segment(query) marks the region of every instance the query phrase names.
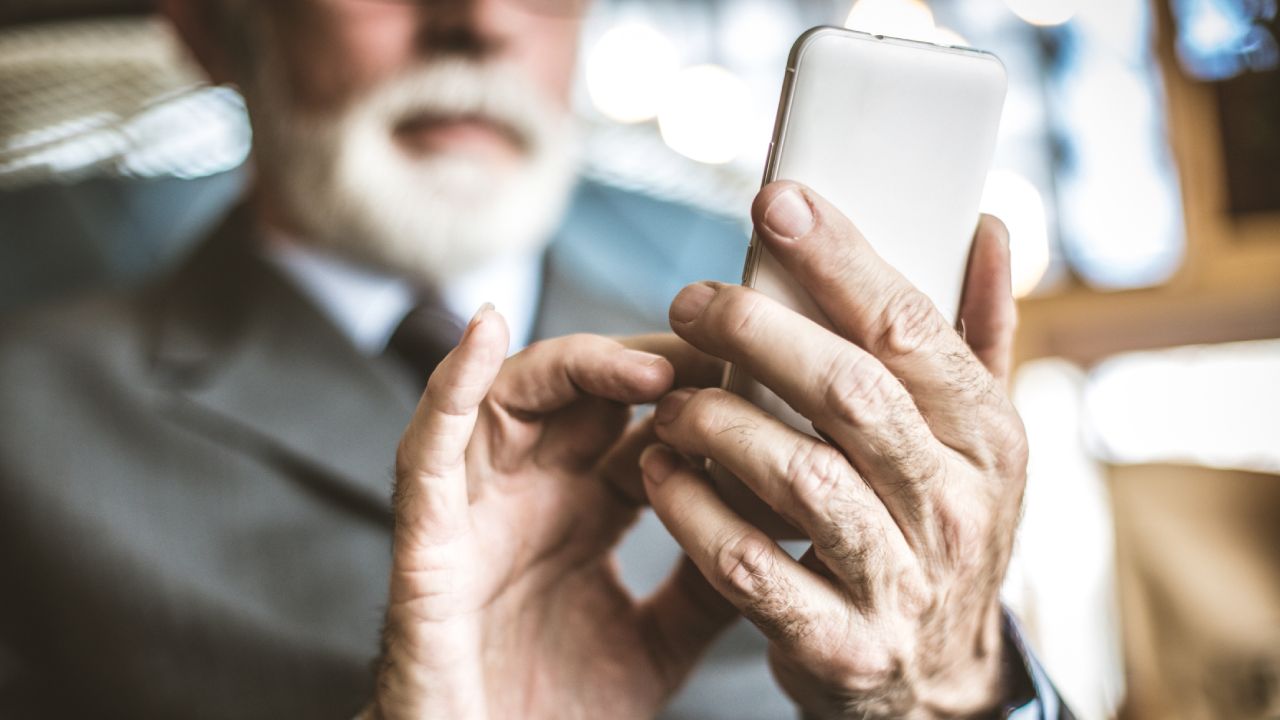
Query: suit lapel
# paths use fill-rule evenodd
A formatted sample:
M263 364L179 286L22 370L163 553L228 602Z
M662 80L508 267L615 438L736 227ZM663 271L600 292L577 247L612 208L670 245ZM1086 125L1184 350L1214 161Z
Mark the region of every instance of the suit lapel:
M180 401L223 435L236 438L254 452L272 454L269 460L305 471L301 474L325 483L328 490L360 498L382 513L387 511L396 444L414 408L414 388L389 367L364 357L283 278L259 257L248 211L240 207L160 292L154 335L155 365L159 378L172 389Z
M372 511L387 513L395 448L413 410L418 389L394 367L363 357L292 285L261 259L251 213L243 206L234 211L188 261L148 298L148 333L157 381L208 430L274 463L284 462L334 491L363 500ZM548 253L535 338L578 332L617 334L665 331L667 305L684 284L701 278L732 280L738 272L746 238L735 224L586 181L579 187L572 210Z

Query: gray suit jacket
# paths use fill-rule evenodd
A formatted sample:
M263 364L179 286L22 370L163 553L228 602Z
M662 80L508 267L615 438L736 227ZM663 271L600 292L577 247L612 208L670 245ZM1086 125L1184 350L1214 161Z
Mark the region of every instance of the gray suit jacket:
M254 234L245 212L235 212L175 273L137 293L104 296L2 322L0 342L0 715L212 718L351 717L369 699L389 563L388 504L394 448L416 400L417 388L393 366L365 358L254 251ZM544 337L572 331L623 333L664 329L666 305L682 284L699 278L736 279L746 241L744 230L722 219L586 182L550 252L537 334ZM794 711L768 680L759 638L741 625L728 633L669 712L672 717L781 717ZM671 566L677 549L650 518L624 544L624 576L639 591L651 587Z

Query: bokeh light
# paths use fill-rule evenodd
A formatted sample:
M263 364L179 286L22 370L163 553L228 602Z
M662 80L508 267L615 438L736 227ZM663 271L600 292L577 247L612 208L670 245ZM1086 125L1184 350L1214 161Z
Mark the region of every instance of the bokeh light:
M1005 223L1010 233L1013 293L1017 297L1024 297L1034 290L1044 276L1050 264L1050 247L1046 208L1040 192L1031 181L1016 172L1001 169L990 172L985 185L981 203L982 212L994 215Z
M928 5L920 0L858 0L851 9L845 23L848 28L874 34L878 34L901 38L932 41L935 34L934 16Z
M1060 99L1059 121L1069 134L1071 163L1059 170L1057 199L1064 251L1080 278L1097 289L1120 289L1157 285L1170 279L1182 264L1185 242L1177 183L1162 133L1160 108L1144 69L1112 61L1100 53L1080 54L1073 59L1072 74L1060 79L1057 89Z
M586 88L595 108L609 119L624 123L635 123L653 119L659 112L663 98L679 68L679 57L675 46L668 37L646 23L625 23L610 29L593 46L586 58Z
M936 27L929 40L937 44L961 47L969 47L970 43L967 39L955 31L944 27Z
M1179 59L1186 70L1200 79L1220 80L1232 77L1247 70L1266 71L1280 66L1280 44L1266 25L1265 19L1276 14L1276 3L1223 2L1212 0L1175 0L1171 3L1177 29L1177 48Z
M1045 26L1059 25L1068 21L1074 16L1079 9L1080 0L1005 0L1006 4L1012 12L1025 21L1036 25Z
M715 65L700 65L681 70L663 101L658 120L662 137L669 147L688 158L708 164L723 164L731 161L741 154L748 141L747 124L742 120L751 110L751 93L745 82L725 68Z
M1122 355L1104 361L1090 375L1086 398L1091 438L1101 455L1116 463L1179 463L1280 473L1280 446L1275 439L1280 420L1280 340L1266 340L1163 350Z

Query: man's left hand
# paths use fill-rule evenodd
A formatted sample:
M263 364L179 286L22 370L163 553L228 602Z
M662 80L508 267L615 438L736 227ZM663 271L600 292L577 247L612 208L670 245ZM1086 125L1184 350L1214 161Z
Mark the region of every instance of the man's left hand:
M1000 701L1003 648L998 591L1009 557L1024 485L1027 448L1023 427L1004 390L1016 311L1010 294L1007 233L998 221L984 217L975 237L961 314L963 338L925 296L878 256L850 221L814 192L791 183L775 183L762 190L753 209L758 235L783 266L810 292L833 325L829 330L748 288L711 283L690 285L675 299L670 314L675 333L702 351L738 364L805 416L829 442L795 430L740 398L720 390L682 390L665 397L656 410L658 435L669 447L653 446L643 456L646 491L657 514L711 583L770 638L770 662L783 688L813 717L963 717L990 712ZM681 455L718 461L813 543L798 562L726 504L703 473L683 460Z

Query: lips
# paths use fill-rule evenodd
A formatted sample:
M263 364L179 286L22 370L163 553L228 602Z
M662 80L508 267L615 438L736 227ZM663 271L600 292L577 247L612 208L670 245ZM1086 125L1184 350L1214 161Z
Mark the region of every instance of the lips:
M395 125L393 132L398 143L414 153L431 153L461 151L476 151L506 154L525 154L529 147L525 137L512 126L489 116L478 114L445 115L441 114L419 113L406 118Z

